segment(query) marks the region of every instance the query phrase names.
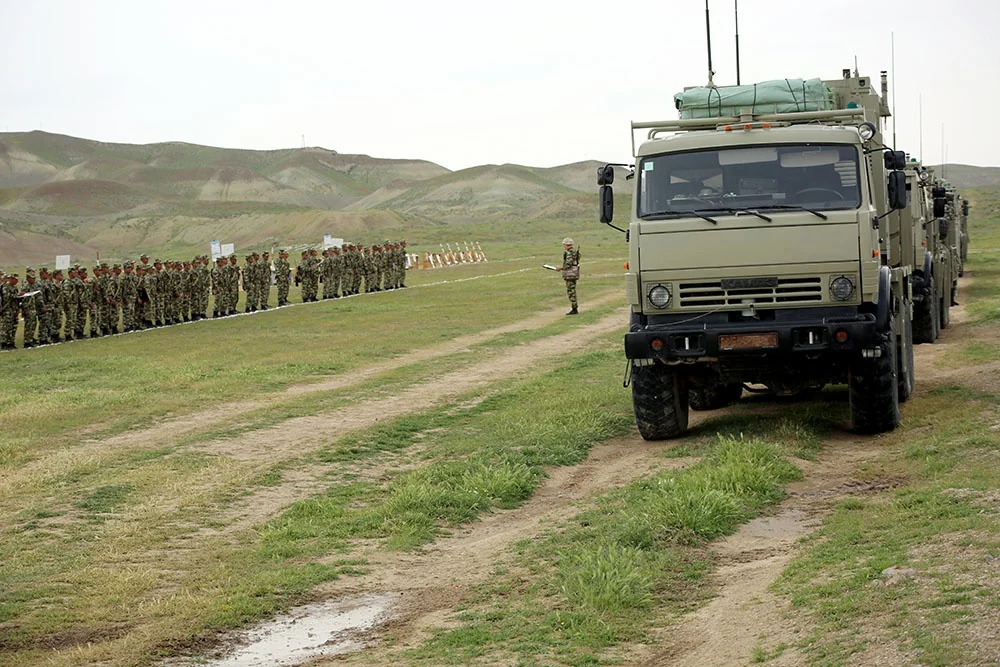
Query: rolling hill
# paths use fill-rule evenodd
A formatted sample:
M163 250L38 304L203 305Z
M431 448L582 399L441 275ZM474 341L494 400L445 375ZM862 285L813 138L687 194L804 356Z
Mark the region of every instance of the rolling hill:
M487 165L454 172L428 161L388 159L346 154L318 147L264 151L217 148L177 142L142 145L108 143L37 131L21 133L0 133L0 266L48 260L53 254L41 239L55 237L76 255L101 252L102 256L129 255L140 249L166 253L204 247L212 239L225 239L244 249L275 242L314 243L325 233L359 239L384 237L384 230L414 226L516 220L592 218L597 161L547 168L512 165Z

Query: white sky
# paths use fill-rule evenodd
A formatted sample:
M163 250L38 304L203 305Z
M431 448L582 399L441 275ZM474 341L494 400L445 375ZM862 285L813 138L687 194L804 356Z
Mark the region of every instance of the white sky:
M707 82L703 1L691 0L628 2L578 0L424 1L186 0L0 0L0 130L43 130L111 142L146 143L175 140L223 147L269 149L309 145L380 157L428 159L451 169L501 162L546 167L589 159L627 161L630 157L629 121L677 118L671 95L685 87ZM943 126L949 162L1000 166L1000 36L1000 3L995 0L902 0L890 1L739 0L742 83L786 77L835 78L858 57L861 73L877 80L880 69L891 70L890 32L895 36L897 147L919 155L919 100L922 95L924 160L940 163ZM735 84L733 0L711 0L714 68L718 85Z

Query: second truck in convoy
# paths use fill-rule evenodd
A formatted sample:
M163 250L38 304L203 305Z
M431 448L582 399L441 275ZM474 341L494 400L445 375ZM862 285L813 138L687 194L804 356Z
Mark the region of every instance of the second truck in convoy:
M647 131L647 137L635 151L626 292L632 313L624 348L631 365L633 405L639 431L646 440L674 437L687 429L689 409L714 409L737 401L748 382L784 395L840 382L848 385L852 425L859 432L885 432L900 424L899 403L913 390L912 318L916 262L924 272L923 223L909 196L918 174L908 166L904 153L883 145L882 120L889 115L884 72L879 95L868 78L846 69L839 80L786 80L750 86L692 89L677 96L681 120L632 123L633 132ZM602 222L613 223L615 165L598 170Z

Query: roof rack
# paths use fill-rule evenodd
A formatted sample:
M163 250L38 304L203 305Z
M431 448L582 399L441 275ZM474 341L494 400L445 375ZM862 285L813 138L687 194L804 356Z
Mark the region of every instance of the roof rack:
M739 116L723 116L707 118L640 122L633 121L631 125L632 131L632 155L636 156L635 129L648 129L647 139L655 139L659 134L701 130L714 130L730 125L758 122L778 122L788 124L812 123L817 121L838 122L856 122L864 120L864 110L860 108L802 112L774 113L743 113Z

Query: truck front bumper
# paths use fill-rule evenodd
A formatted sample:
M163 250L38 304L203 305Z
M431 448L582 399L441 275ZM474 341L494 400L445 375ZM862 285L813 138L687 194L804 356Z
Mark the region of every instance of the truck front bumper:
M658 359L668 362L746 356L802 354L807 355L828 351L836 353L874 348L881 343L874 314L858 313L853 309L822 309L825 312L773 311L774 319L766 320L732 321L728 313L707 314L700 317L696 314L686 316L673 323L663 316L650 318L644 324L641 317L635 318L624 342L626 357L633 360Z

